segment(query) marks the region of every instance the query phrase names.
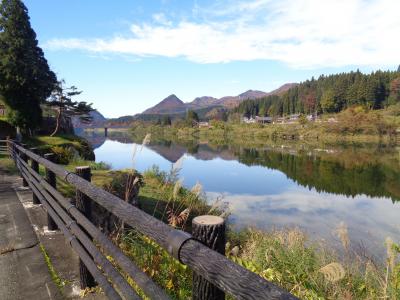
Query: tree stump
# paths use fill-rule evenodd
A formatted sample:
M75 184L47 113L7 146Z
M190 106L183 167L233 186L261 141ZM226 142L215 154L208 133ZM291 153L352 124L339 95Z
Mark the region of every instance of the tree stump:
M224 255L225 253L225 223L223 218L217 216L206 215L202 216L199 216L193 219L192 224L192 236L200 241L210 248ZM225 295L224 292L206 280L201 276L195 273L193 273L192 299L197 300L218 300L225 299Z

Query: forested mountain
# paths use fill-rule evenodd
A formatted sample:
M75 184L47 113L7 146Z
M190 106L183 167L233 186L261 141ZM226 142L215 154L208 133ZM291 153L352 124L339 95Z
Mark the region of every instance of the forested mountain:
M188 104L195 108L202 107L206 107L215 105L215 103L218 99L213 97L207 96L201 96L203 97L198 97L196 98L191 102Z
M290 88L289 90L279 95L270 95L260 99L243 101L232 111L241 113L248 116L264 116L268 115L273 116L277 116L288 115L296 113L303 113L308 114L313 113L338 112L348 107L356 105L361 105L371 109L379 109L400 102L400 72L388 71L377 71L370 74L364 74L357 70L356 72L344 73L326 76L322 75L317 79L308 80Z
M249 90L236 96L226 96L218 99L210 96L204 96L195 98L192 102L187 102L185 103L175 95L170 95L154 106L144 111L141 115L148 115L167 114L171 115L184 113L188 110L203 110L207 107L209 111L215 108L220 108L231 109L237 107L242 101L250 99L259 99L271 95L279 95L288 90L288 89L297 84L288 83L275 90L268 93L256 90Z

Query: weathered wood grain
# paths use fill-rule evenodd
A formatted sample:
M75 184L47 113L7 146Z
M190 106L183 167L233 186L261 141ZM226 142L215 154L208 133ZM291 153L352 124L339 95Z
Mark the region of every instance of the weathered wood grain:
M46 175L46 180L52 187L56 189L56 174L50 169L46 167L45 169ZM50 214L47 214L47 218L48 230L52 231L58 229L57 225L51 217ZM56 156L52 153L46 153L48 154L44 154L44 158L48 161L54 161L55 157Z
M91 217L92 213L91 208L92 207L90 198L85 195L78 190L80 189L76 189L75 200L75 206L88 220L92 221ZM82 289L89 288L96 286L94 279L85 265L82 260L79 260L80 280L80 284ZM89 182L91 181L91 171L90 167L87 166L83 167L76 167L75 170L76 174Z
M225 254L225 223L222 217L205 215L196 217L192 221L192 234L194 238L200 241L205 245L223 255ZM220 289L207 280L199 274L193 272L192 298L195 300L221 300L225 299L225 293Z
M29 159L31 160L31 167L35 172L39 173L39 165L37 161L33 159ZM33 204L40 204L40 202L36 195L37 194L33 194ZM38 149L36 148L31 148L30 151L37 154L38 153Z

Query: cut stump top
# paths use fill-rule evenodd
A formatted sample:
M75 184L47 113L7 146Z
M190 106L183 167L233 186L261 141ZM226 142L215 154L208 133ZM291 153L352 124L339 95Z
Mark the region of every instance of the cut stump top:
M222 217L210 215L202 215L204 216L199 216L194 218L193 221L193 223L201 225L216 225L224 223L224 219Z

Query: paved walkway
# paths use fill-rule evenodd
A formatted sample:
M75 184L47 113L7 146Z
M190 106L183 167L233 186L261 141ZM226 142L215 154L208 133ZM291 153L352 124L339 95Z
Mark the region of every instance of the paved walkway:
M4 300L25 299L63 299L60 292L52 280L39 245L38 239L27 216L25 209L19 200L13 188L17 182L17 178L6 175L0 170L0 299Z

